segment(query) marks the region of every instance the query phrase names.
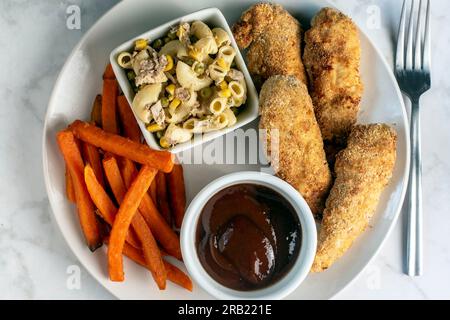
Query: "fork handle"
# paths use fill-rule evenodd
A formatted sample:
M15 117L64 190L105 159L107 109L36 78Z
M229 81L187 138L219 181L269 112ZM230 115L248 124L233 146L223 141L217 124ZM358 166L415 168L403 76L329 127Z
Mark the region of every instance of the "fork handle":
M410 139L411 137L411 161L409 181L409 196L407 206L407 264L406 268L408 276L418 276L422 275L422 223L422 193L421 174L420 123L419 99L413 99L411 106Z

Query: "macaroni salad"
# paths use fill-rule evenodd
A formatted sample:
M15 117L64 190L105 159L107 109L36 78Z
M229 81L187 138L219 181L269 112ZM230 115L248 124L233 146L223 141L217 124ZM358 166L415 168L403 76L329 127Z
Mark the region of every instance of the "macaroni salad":
M117 58L119 65L127 71L128 78L136 93L132 105L133 110L140 120L144 122L148 131L155 133L161 146L165 148L188 141L197 133L199 134L217 130L232 126L236 123L236 116L239 107L245 103L247 90L243 73L236 68L234 62L236 51L231 45L230 37L226 31L221 28L211 28L201 21L195 21L190 24L184 23L172 28L164 38L157 39L151 43L144 39L135 40L135 47L133 52L121 52Z

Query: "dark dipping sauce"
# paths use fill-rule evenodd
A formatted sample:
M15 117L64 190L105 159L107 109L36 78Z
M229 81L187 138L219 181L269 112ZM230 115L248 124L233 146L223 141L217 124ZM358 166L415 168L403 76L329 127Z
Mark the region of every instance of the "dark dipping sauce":
M219 283L229 288L242 291L248 291L268 287L282 278L291 268L299 254L301 242L301 226L297 215L291 204L280 194L269 188L260 185L248 183L230 186L215 194L207 203L202 211L197 228L197 236L196 243L198 255L202 265L210 276Z

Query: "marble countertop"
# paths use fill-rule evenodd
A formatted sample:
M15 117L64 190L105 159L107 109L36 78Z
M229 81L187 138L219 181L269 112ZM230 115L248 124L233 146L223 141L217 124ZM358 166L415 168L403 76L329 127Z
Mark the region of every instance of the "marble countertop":
M53 220L43 181L41 141L47 104L58 73L73 47L96 20L118 1L116 0L89 1L85 0L17 0L0 1L0 63L2 71L0 75L0 95L3 107L0 112L0 266L0 299L110 299L114 298L83 269L70 250ZM424 204L424 276L417 278L410 278L402 273L403 260L402 256L404 219L402 217L379 254L358 278L335 298L342 299L450 299L450 242L448 236L450 225L450 166L447 160L450 156L450 126L450 81L446 69L450 64L450 36L447 31L450 27L445 13L450 11L450 2L442 0L432 0L433 87L422 99L423 192ZM381 50L388 62L393 63L393 47L402 0L336 0L332 1L352 17ZM81 22L80 29L69 28L67 19L71 4L81 9ZM81 276L80 285L70 285L70 275L79 271Z

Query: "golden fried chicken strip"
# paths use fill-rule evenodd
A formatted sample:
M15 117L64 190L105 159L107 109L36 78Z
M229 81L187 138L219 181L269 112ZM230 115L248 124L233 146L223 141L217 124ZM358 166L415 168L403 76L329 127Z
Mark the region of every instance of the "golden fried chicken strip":
M368 125L357 125L353 127L348 139L348 146L337 155L335 166L336 179L327 199L321 228L319 234L318 247L312 271L319 272L328 268L348 250L354 241L367 227L376 209L381 193L390 180L396 159L396 131L384 124L372 124Z
M356 119L363 90L363 86L361 82L359 69L360 65L360 44L357 27L347 16L332 8L324 8L312 19L312 28L305 33L305 49L303 57L303 61L309 77L310 93L314 104L316 117L320 127L324 140L333 140L344 141Z
M262 87L260 94L260 128L265 129L267 134L267 141L266 150L272 162L271 163L278 176L288 182L301 193L314 214L321 213L324 205L325 198L331 186L331 174L325 156L320 130L316 121L312 104L306 85L301 82L294 76L273 76L268 79ZM278 143L272 141L278 137ZM277 151L274 146L278 146Z
M273 75L296 75L302 82L306 83L306 76L303 64L301 58L301 42L302 30L299 22L279 5L268 3L258 3L250 8L242 14L241 19L233 27L233 33L239 47L242 49L248 48L247 54L248 70L255 76L259 76L264 80Z

